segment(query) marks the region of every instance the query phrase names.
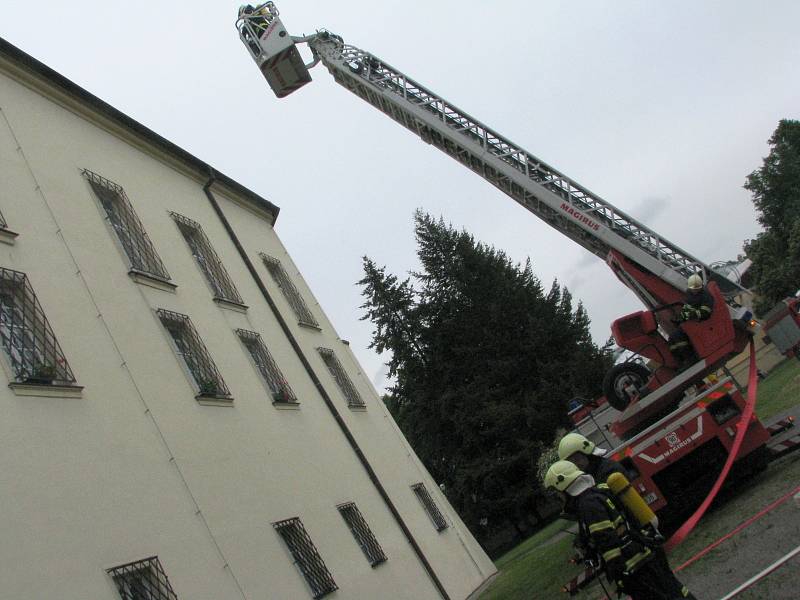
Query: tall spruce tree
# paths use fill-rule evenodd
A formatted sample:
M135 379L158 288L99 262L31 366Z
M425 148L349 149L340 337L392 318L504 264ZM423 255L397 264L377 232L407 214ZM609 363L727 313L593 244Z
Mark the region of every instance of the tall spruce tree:
M754 171L748 176L744 187L752 193L759 223L765 228L756 238L745 243L745 251L753 263L749 273L758 296L755 305L756 312L763 314L782 299L795 293L800 287L800 120L781 120L769 141L771 148L769 155L764 159L762 167Z
M363 286L365 316L374 326L371 348L390 352L389 371L394 383L384 400L404 434L436 480L445 485L447 496L479 540L500 529L512 527L523 536L542 490L534 469L541 449L551 443L556 429L567 424L567 402L575 396L592 397L599 395L602 375L611 362L609 352L594 345L589 332L589 318L580 302L574 309L571 293L556 281L546 294L529 261L523 265L515 264L501 251L476 241L472 236L418 211L415 215L415 231L421 270L402 282L365 256Z

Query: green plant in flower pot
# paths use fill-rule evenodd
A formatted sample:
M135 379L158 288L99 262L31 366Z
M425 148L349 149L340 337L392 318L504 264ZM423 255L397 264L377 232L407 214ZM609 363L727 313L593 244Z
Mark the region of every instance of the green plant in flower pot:
M274 401L278 403L289 403L293 401L292 397L288 389L284 387L280 387L277 391L273 391L272 394Z
M199 382L199 387L200 395L207 396L215 396L219 394L219 387L216 381L210 379L208 380L203 380Z
M26 378L26 382L31 383L46 384L50 384L57 378L57 370L54 365L45 363L37 363L34 367L31 373Z

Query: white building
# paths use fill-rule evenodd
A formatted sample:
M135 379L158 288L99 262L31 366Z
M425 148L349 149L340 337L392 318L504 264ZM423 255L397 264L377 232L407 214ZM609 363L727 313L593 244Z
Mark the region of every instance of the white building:
M273 229L279 208L108 105L8 43L0 40L0 375L0 443L1 485L0 599L187 600L342 598L465 598L496 571L408 445L346 345L336 334Z

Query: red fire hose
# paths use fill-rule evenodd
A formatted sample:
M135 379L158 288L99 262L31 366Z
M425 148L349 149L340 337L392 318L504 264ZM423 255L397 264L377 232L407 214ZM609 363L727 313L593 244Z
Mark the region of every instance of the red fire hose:
M736 426L737 432L732 447L721 472L707 497L695 512L672 536L665 544L665 550L669 551L682 542L685 538L695 527L715 498L726 478L738 454L749 425L755 407L758 378L754 344L751 339L750 346L750 359L746 405L740 420Z

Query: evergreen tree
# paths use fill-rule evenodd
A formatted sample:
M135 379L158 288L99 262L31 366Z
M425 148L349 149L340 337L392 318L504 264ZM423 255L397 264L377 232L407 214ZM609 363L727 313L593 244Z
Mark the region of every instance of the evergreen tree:
M444 483L447 496L479 539L500 528L514 527L523 535L542 489L534 471L540 450L551 443L556 429L567 424L567 402L575 396L592 397L599 395L603 372L610 364L609 353L592 343L588 316L580 301L574 310L571 293L556 281L546 294L529 261L522 265L513 263L503 252L476 241L472 236L418 211L415 216L415 231L421 270L402 282L365 256L363 286L365 318L375 325L371 347L392 353L388 365L394 381L385 402L417 454L438 482ZM480 527L481 519L487 519L489 528Z
M782 299L795 293L800 286L800 121L782 119L769 141L772 148L769 155L764 159L762 167L754 171L748 176L744 187L752 193L759 222L765 229L754 239L745 243L745 251L753 263L749 273L758 296L755 306L757 313L763 314Z

